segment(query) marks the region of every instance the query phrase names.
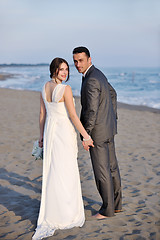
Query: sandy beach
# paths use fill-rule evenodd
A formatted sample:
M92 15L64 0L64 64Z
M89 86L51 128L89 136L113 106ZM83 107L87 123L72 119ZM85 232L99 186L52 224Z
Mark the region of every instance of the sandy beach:
M75 228L68 230L56 230L55 235L47 239L60 240L78 240L82 239L87 240L107 240L111 239L116 240L156 240L160 239L160 110L144 107L132 106L118 103L118 134L115 138L117 156L119 164L122 182L123 200L123 212L116 214L114 217L103 220L97 220L90 218L99 208L101 204L101 200L97 191L95 184L89 153L83 150L79 137L77 134L79 151L78 160L82 187L82 191L85 208L86 222L82 228ZM33 235L38 215L41 193L42 169L42 161L39 160L35 161L31 154L33 143L39 136L39 92L14 90L8 89L0 89L0 122L1 126L0 135L0 239L7 240L29 240ZM76 109L79 116L80 111L80 100L77 96L76 101Z

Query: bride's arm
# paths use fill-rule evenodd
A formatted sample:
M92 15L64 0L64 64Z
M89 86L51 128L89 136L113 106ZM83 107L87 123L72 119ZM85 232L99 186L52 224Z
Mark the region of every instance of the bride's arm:
M39 147L43 147L43 138L44 128L46 116L46 110L44 102L42 96L42 94L40 94L40 109L39 122L40 134L39 143Z
M70 117L74 125L79 132L83 137L85 140L89 140L87 141L87 145L93 146L94 147L92 139L90 139L90 137L84 128L76 113L75 107L74 105L72 91L70 86L68 84L65 89L64 96L64 101Z

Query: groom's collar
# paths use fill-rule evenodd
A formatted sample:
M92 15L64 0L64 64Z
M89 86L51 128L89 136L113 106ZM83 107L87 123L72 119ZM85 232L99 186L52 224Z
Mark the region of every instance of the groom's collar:
M85 77L88 71L93 65L91 64L88 68L83 75L83 77Z

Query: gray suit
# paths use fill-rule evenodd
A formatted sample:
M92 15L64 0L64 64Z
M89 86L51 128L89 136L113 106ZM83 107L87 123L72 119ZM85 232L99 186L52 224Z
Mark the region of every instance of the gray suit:
M121 183L118 165L115 152L114 141L114 136L117 132L117 108L116 93L112 86L108 83L107 79L101 71L96 68L92 65L86 74L82 82L81 95L81 103L82 107L81 114L81 121L84 127L91 136L94 142L94 149L92 146L90 149L90 153L97 187L100 194L102 198L103 203L99 213L105 216L113 216L115 210L121 210L122 206L121 187Z

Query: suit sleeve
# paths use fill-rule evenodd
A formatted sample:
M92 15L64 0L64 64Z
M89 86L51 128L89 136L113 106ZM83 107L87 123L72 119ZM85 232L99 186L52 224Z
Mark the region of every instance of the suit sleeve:
M93 128L94 128L97 117L98 110L99 106L100 96L100 85L97 79L91 78L90 78L86 85L85 89L86 101L85 111L84 118L84 126L89 135L90 134L91 134Z
M117 110L117 94L115 90L109 82L108 83L110 92L113 108L114 112L116 116L116 119L118 119Z

